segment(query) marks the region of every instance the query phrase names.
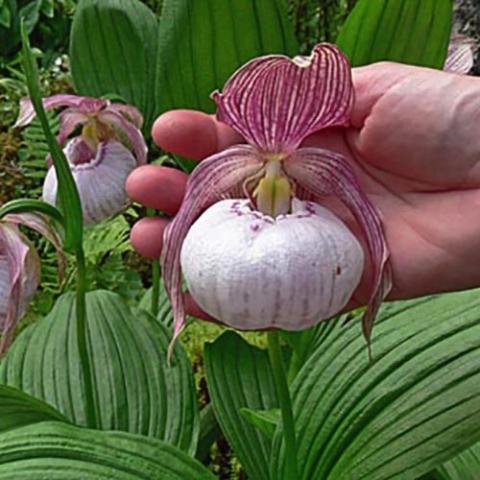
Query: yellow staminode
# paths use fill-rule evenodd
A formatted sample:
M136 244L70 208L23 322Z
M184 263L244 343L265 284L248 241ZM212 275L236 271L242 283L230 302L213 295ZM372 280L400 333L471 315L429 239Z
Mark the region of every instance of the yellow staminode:
M291 188L290 183L286 177L282 174L280 166L280 161L276 160L272 160L267 163L265 170L265 176L260 182L255 192L257 203L257 207L259 211L274 218L282 214L286 214L290 212L291 204Z

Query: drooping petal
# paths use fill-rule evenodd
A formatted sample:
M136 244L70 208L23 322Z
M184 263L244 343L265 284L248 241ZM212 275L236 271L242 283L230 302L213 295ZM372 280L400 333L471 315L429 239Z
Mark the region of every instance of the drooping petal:
M59 134L57 138L58 143L62 146L64 145L68 138L72 133L78 126L83 124L88 121L88 117L85 113L80 112L75 108L70 108L61 112L59 116L60 123L60 127Z
M125 118L123 114L113 111L109 108L99 114L98 119L107 124L115 131L116 137L122 143L129 149L133 151L139 165L145 164L147 160L147 146L142 133L136 126Z
M97 223L122 211L128 204L128 199L125 189L125 183L128 176L137 166L137 161L131 152L120 142L113 140L100 144L95 155L92 151L92 156L88 162L75 162L78 157L76 148L81 148L84 153L82 142L74 138L64 149L67 159L73 158L75 160L70 162L72 173L79 191L85 223ZM52 166L48 171L43 188L43 199L52 204L56 204L57 190L57 179L55 171Z
M84 113L92 113L99 110L108 104L107 101L90 97L85 97L68 94L57 94L43 99L43 105L46 110L50 109L64 107L70 107L78 109ZM23 97L20 102L20 112L14 127L20 127L28 125L36 116L31 100L27 97Z
M143 125L143 117L140 111L135 107L131 105L122 104L118 103L112 103L108 108L108 110L113 111L119 113L124 116L127 120L139 129L141 129Z
M342 126L348 124L352 107L353 91L350 66L346 58L336 46L328 44L319 44L314 49L310 57L296 57L292 59L279 55L271 55L252 60L239 69L227 82L222 93L214 92L213 97L218 106L217 118L237 131L250 143L263 151L274 153L291 153L306 136L318 130L331 126Z
M245 330L275 328L287 330L302 330L336 314L346 305L360 281L364 266L364 255L360 243L340 219L328 210L312 202L304 202L294 199L291 213L278 216L275 220L251 208L248 200L236 199L217 202L204 212L189 230L182 247L181 256L182 270L190 293L201 308L215 318L234 328Z
M2 331L6 321L8 310L8 306L10 295L11 285L9 264L8 260L7 255L3 253L4 247L0 251L0 331Z
M471 39L462 35L454 35L451 40L449 47L446 62L445 60L444 70L448 72L460 74L466 74L470 72L474 65L474 46L475 42Z
M262 166L262 162L255 156L252 147L245 145L238 145L223 151L201 162L189 178L186 194L180 210L165 232L161 264L165 285L172 304L174 316L174 339L178 336L185 322L185 314L182 295L181 282L180 254L183 241L190 227L193 223L204 210L217 201L238 192L244 181L256 174Z
M35 212L27 212L19 214L10 214L4 217L3 221L15 225L22 225L34 230L46 238L54 247L57 253L59 278L63 280L66 267L66 260L63 249L63 244L62 239L58 231L45 215Z
M25 313L32 298L38 286L40 277L40 261L35 250L24 236L18 230L17 226L2 222L0 226L0 327L2 334L0 345L0 354L5 352L11 342L17 323Z
M354 216L363 233L370 257L373 272L371 292L367 309L362 320L363 330L366 340L370 342L373 324L379 307L391 288L391 272L388 260L389 254L380 218L377 212L361 189L352 169L345 158L340 154L317 148L304 148L298 150L295 155L285 161L284 166L285 172L304 189L317 196L334 195L346 205Z

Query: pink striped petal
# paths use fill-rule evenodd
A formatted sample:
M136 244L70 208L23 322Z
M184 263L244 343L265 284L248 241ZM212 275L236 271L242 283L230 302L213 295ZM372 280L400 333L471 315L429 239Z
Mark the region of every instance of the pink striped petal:
M180 255L182 244L190 227L203 211L216 202L239 191L245 181L257 173L262 167L262 163L256 156L252 147L245 145L238 145L230 148L210 157L199 164L190 177L187 185L187 189L183 203L180 210L165 232L163 249L161 262L165 286L172 304L174 317L174 341L185 324L185 315L181 285L181 278Z
M113 139L104 143L100 143L96 154L92 152L91 160L86 163L82 157L82 162L74 163L79 156L85 153L82 140L77 138L68 143L64 151L71 164L72 173L79 191L85 223L97 223L122 211L129 203L125 188L125 183L128 176L137 166L137 161L131 152L121 143ZM57 190L57 180L55 169L51 166L46 177L43 188L43 199L52 204L56 204ZM79 155L78 150L78 148L83 148Z
M0 354L4 353L11 343L17 323L25 313L31 300L34 295L40 281L40 261L36 252L29 242L19 231L17 226L2 222L0 226L0 328L2 335L0 346Z
M129 105L117 103L114 103L109 106L107 110L112 111L119 113L127 119L131 123L139 129L141 129L143 125L143 117L139 110L136 107Z
M318 197L329 195L333 195L340 199L349 209L354 216L363 233L370 257L373 271L372 287L367 309L362 320L363 332L369 344L374 320L380 306L391 288L392 283L390 266L388 262L389 253L379 216L367 197L362 191L353 171L345 158L340 154L318 148L302 148L283 163L286 174L308 192Z
M319 44L314 49L310 57L296 57L292 59L279 55L264 56L250 61L238 70L227 82L222 93L216 92L212 95L218 106L217 118L237 131L250 143L262 151L273 153L291 153L306 136L318 130L331 126L344 126L349 122L353 99L353 91L350 66L346 58L336 46L328 44Z
M147 146L144 138L141 132L134 124L129 121L120 113L115 112L109 108L106 110L101 112L98 116L98 120L103 122L110 126L115 132L117 139L125 145L128 149L133 151L139 165L145 164L147 161Z
M462 35L454 35L449 46L447 58L443 69L448 72L460 74L468 74L474 66L474 48L475 42L471 39Z
M72 107L78 109L84 113L93 113L98 111L108 105L108 101L103 100L90 97L85 97L67 94L58 94L43 99L43 105L46 110L50 109L64 107ZM14 127L20 127L28 125L36 116L31 100L27 97L23 97L20 102L20 112Z
M50 220L45 215L38 213L26 212L19 214L10 214L4 217L4 221L14 225L22 225L34 230L46 238L54 247L57 253L58 263L59 279L63 280L66 267L66 259L63 250L63 242L59 233Z
M59 116L60 124L60 129L59 134L57 138L58 143L62 146L64 145L68 138L72 133L78 126L83 124L88 121L89 117L85 114L80 112L74 108L70 108L61 112Z

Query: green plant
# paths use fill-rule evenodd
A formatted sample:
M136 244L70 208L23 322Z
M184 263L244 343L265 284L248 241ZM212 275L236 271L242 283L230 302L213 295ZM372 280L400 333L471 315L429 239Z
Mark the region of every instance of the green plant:
M22 163L27 175L32 175L46 152L39 128L45 133L59 179L59 211L40 202L24 201L9 203L1 211L35 209L51 213L65 238L64 248L70 257L66 279L59 290L56 284L52 252L36 239L46 261L45 303L39 310L47 314L23 330L0 365L0 381L23 389L0 386L0 478L134 478L210 479L215 477L193 457L195 453L207 462L209 447L221 428L238 457L228 471L240 472L239 462L251 478L281 480L292 478L380 480L426 476L431 479L455 480L475 473L478 429L479 300L478 291L400 302L382 307L374 343L374 359L369 363L356 315L344 326L342 317L298 333L269 333L270 357L255 333L256 347L236 333L213 326L201 335L219 336L205 348L205 365L211 402L199 417L191 366L181 343L175 345L170 366L166 362L172 312L156 269L153 288L135 308L142 290L138 275L124 272L125 259L131 254L128 238L130 212L93 227L84 228L76 185L54 137L55 121L43 114L31 52L24 37L28 86L41 122L23 135L35 164ZM286 14L286 5L279 0L261 0L253 6L240 1L165 0L161 20L135 0L80 1L74 24L71 47L75 84L83 93L116 95L137 104L151 122L156 114L174 106L213 110L208 96L245 60L266 52L297 53L298 47ZM445 58L451 20L451 1L433 1L389 0L388 8L380 8L377 1L359 0L336 39L356 66L385 58L441 68ZM319 3L294 1L302 49L314 39L334 39L344 10L351 7L344 2ZM190 331L195 357L199 358L202 345L197 329ZM336 13L327 22L320 11L327 7ZM97 49L90 49L81 40L87 33ZM413 48L418 42L431 46L421 52ZM202 404L209 398L202 384ZM316 14L307 20L303 8ZM226 455L221 440L216 449Z
M68 43L70 24L70 20L76 5L76 0L5 0L0 3L0 71L4 69L20 50L21 43L20 30L20 23L22 18L29 34L32 34L35 44L42 50L44 65L48 64L57 56L59 51L63 51Z

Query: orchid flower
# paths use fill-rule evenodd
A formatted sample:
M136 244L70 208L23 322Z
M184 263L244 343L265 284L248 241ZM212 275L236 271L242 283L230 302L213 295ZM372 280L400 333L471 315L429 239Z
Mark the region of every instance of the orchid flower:
M370 260L372 276L369 300L363 319L363 333L369 341L376 312L391 287L388 251L379 216L360 186L347 159L338 153L320 148L300 148L301 142L313 132L330 127L348 126L353 102L353 88L349 63L338 48L329 44L318 44L309 57L299 56L292 59L278 55L259 57L245 64L227 82L222 92L213 92L213 98L217 104L217 118L241 134L247 143L229 148L202 161L189 178L185 198L180 210L165 232L162 262L164 279L173 307L175 340L184 325L185 313L181 286L183 274L191 294L204 311L226 324L238 329L303 329L330 317L343 309L358 285L364 269L364 251L358 240L335 214L320 204L325 196L337 198L350 210L357 222Z
M456 34L451 37L446 60L444 66L444 70L448 72L460 74L468 74L474 66L474 52L475 42L471 38L461 35Z
M40 279L40 260L35 249L27 237L20 232L19 225L23 225L33 229L45 236L55 247L59 256L59 268L60 276L63 276L64 262L61 246L61 240L57 232L43 215L31 213L6 215L0 222L0 331L2 335L0 345L0 354L5 352L11 342L16 325L25 313L38 287Z
M57 140L64 150L79 191L85 223L96 223L120 212L129 203L124 186L129 173L139 165L146 163L147 146L140 130L143 120L139 111L133 106L112 103L107 100L71 95L60 94L43 99L44 109L67 107L60 114L60 130ZM43 199L52 204L56 204L57 190L57 179L55 170L51 164L43 186ZM27 125L34 119L35 115L32 103L27 97L21 100L20 113L15 126L19 127ZM80 133L69 139L81 127Z

